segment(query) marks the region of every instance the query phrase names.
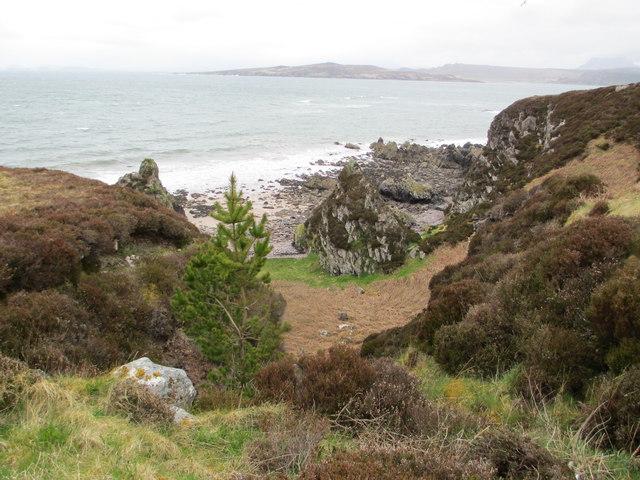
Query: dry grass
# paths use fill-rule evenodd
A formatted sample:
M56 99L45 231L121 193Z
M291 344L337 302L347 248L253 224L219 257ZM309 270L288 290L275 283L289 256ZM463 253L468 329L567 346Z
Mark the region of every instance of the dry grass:
M284 346L286 351L291 353L312 352L339 344L359 344L370 334L405 324L422 310L428 304L430 293L428 286L431 277L448 265L457 263L465 258L468 244L464 242L453 246L442 246L431 255L423 268L404 278L379 281L363 288L364 293L360 293L362 288L354 284L341 290L337 287L311 287L302 283L279 280L272 281L273 288L283 295L287 303L283 320L292 326L291 331L284 335ZM337 318L342 311L349 315L346 321ZM338 328L342 324L348 324L348 327ZM329 335L321 335L325 331Z
M102 182L82 178L62 171L42 169L17 169L0 167L0 186L3 201L0 205L0 214L18 213L38 206L49 205L55 202L62 202L67 199L71 199L75 201L97 197L108 194L110 187Z
M534 180L524 187L528 190L539 185L549 177L557 174L568 177L576 175L592 174L597 176L608 186L605 190L593 196L582 198L584 204L572 213L568 220L567 224L586 218L593 207L600 200L607 200L610 215L629 216L636 216L640 214L640 150L631 145L625 144L614 144L606 150L597 147L605 142L601 137L590 142L584 156L574 160L563 167L553 170L547 174Z
M634 146L627 144L613 144L609 149L604 151L597 147L605 141L601 138L591 141L584 156L576 159L561 168L555 169L544 175L535 179L524 187L528 190L543 183L548 178L557 174L567 177L591 174L598 176L607 186L606 196L610 198L616 198L629 193L638 192L638 185L640 161L640 151Z

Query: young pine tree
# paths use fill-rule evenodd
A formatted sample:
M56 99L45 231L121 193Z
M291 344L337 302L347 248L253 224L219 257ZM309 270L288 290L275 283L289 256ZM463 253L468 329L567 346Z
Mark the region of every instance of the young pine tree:
M185 289L177 291L173 302L178 317L184 321L187 332L196 338L205 356L218 365L223 380L233 387L243 387L250 381L257 370L276 355L285 328L273 311L273 293L268 286L269 280L268 275L260 273L271 247L269 243L269 234L265 229L266 215L257 224L251 211L252 203L242 199L242 192L237 191L236 178L232 174L224 206L217 202L211 216L218 220L217 233L189 263L184 275Z

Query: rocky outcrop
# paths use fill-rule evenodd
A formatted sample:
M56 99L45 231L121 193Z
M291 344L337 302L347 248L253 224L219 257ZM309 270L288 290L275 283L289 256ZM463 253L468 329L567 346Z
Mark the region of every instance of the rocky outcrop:
M609 87L584 91L574 91L558 95L527 98L514 103L495 117L488 132L488 144L466 174L464 182L456 194L450 211L454 214L463 214L486 201L523 186L531 180L565 164L581 155L591 140L601 137L638 144L637 125L640 120L640 114L637 107L640 96L640 83L623 87Z
M409 162L416 162L424 165L422 166L432 165L440 168L451 169L459 168L466 169L473 163L480 152L482 146L469 143L469 142L462 146L452 144L433 147L418 144L407 141L399 145L393 141L385 142L381 137L378 140L370 145L373 156L376 158L402 163Z
M125 175L118 180L116 184L118 186L124 187L139 191L155 199L168 208L184 214L184 210L162 184L159 177L159 168L153 159L144 159L141 164L138 172L132 172Z
M461 184L464 176L470 166L475 163L482 151L482 146L469 143L462 146L450 145L431 147L408 142L399 145L392 141L386 142L381 138L370 145L374 161L363 165L366 175L378 183L382 194L396 201L410 203L428 203L437 204L444 209L455 192Z
M371 273L379 270L390 271L396 268L404 262L412 232L402 221L384 202L375 184L365 176L359 166L354 163L345 167L339 176L337 186L333 193L317 207L309 218L296 232L296 242L298 246L318 253L322 268L335 275L346 274L359 275Z
M172 408L174 412L174 423L181 423L190 417L186 410L190 409L197 393L195 388L184 370L156 364L147 357L143 357L113 370L112 375L116 377L125 378L134 380L167 402Z
M416 182L412 177L405 177L400 179L390 178L383 180L379 187L380 193L397 201L412 203L427 203L433 198L433 192L431 187L427 184Z

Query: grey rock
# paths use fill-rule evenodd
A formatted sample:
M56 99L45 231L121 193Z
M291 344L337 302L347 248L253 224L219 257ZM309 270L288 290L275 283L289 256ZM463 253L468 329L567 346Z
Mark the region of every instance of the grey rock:
M391 271L403 263L411 231L383 200L378 189L363 173L359 166L354 163L346 166L340 174L336 188L319 206L314 209L303 227L297 228L296 245L318 253L320 264L328 272L335 275L347 274L358 275L366 274L381 270L386 272Z
M160 203L168 208L184 215L184 210L176 198L171 195L162 184L159 177L159 168L153 159L144 159L141 163L138 172L131 172L121 177L116 183L117 186L128 188L139 191L155 199Z
M184 370L165 366L154 363L146 356L117 368L112 371L112 376L123 378L132 378L152 392L157 394L171 405L184 409L190 409L197 393L195 388Z
M172 405L171 408L174 413L173 423L178 424L185 424L194 421L195 417L182 408Z
M395 178L387 178L380 184L379 189L381 194L401 202L418 203L426 203L432 200L433 194L432 188L427 184L420 183L409 177L404 177L399 179Z

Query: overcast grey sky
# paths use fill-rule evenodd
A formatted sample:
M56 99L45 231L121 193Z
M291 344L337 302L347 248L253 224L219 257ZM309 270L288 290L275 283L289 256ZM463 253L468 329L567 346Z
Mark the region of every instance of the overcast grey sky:
M592 57L626 57L640 64L640 0L525 0L470 0L315 0L171 0L7 0L0 11L0 68L14 67L71 66L125 70L194 71L259 66L308 64L328 61L396 67L431 67L454 62L514 66L576 68Z

